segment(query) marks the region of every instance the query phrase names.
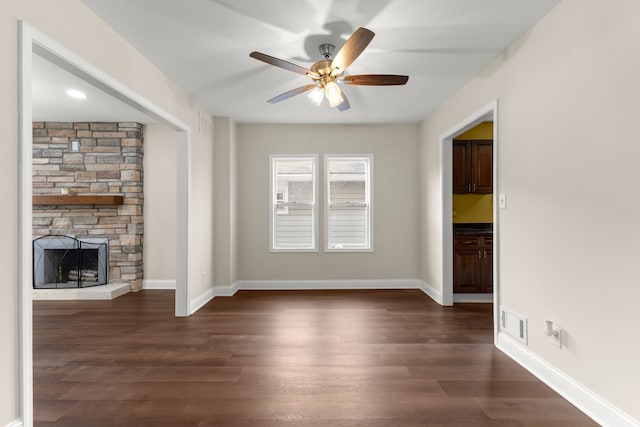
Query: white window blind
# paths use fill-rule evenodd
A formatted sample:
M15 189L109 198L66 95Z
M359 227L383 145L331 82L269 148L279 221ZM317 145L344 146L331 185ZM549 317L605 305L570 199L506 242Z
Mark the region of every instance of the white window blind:
M271 251L317 251L316 179L317 157L277 157L271 156Z
M326 251L372 251L371 232L371 170L372 156L327 156L325 163L327 208L326 213Z

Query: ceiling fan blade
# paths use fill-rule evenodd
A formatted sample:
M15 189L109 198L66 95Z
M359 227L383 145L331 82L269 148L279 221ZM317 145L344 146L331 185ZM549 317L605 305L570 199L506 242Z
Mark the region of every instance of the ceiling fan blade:
M355 75L345 76L342 83L356 85L381 86L388 85L402 85L406 84L409 78L408 76L400 75L376 74L367 74L363 75Z
M257 59L271 65L304 75L314 78L319 78L319 75L313 71L281 59L259 52L254 51L250 53L250 57Z
M359 27L345 43L335 56L332 63L332 75L337 76L343 73L346 68L361 54L371 41L375 34L367 28Z
M279 95L273 98L268 100L267 102L272 103L277 103L290 98L296 95L303 93L316 87L316 84L307 84L307 85L294 89Z

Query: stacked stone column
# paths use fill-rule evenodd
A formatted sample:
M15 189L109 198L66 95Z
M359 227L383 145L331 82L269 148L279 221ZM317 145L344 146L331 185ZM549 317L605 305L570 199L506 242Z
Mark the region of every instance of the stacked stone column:
M61 195L64 190L71 195L123 195L124 205L33 205L33 238L51 234L59 234L77 237L105 237L109 239L109 283L129 283L132 291L142 289L143 269L143 139L142 124L136 123L38 122L33 122L33 195ZM70 149L73 140L79 141L79 151L75 152Z

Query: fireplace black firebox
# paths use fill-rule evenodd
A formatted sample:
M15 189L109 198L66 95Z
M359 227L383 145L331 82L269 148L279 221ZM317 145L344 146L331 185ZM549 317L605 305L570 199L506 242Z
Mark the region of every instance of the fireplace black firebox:
M108 238L76 238L71 236L57 235L49 235L38 238L33 241L33 289L78 288L108 284Z

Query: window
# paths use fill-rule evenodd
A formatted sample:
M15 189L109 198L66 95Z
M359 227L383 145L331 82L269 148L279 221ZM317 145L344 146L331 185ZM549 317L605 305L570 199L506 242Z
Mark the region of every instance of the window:
M371 231L371 198L371 172L373 159L371 155L359 156L341 156L327 155L325 159L326 211L325 215L326 239L325 245L327 251L339 251L352 252L373 250Z
M316 180L317 156L271 156L271 204L270 222L271 240L271 251L317 251L317 231Z

